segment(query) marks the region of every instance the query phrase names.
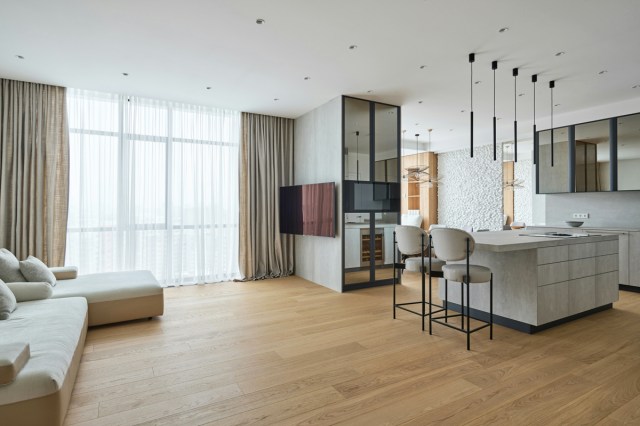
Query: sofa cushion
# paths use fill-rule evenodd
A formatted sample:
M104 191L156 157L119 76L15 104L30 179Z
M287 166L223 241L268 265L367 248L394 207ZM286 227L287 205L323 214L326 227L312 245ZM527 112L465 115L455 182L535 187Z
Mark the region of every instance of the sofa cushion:
M57 392L60 388L70 367L75 352L83 337L87 314L87 301L83 298L66 298L64 299L50 299L19 303L9 320L0 321L0 334L3 338L3 344L19 342L25 342L30 344L31 357L12 384L0 387L0 405L41 397Z
M22 282L27 281L23 275L20 270L20 265L18 260L13 253L3 247L0 251L0 278L5 282Z
M49 269L53 274L57 280L64 280L73 279L77 278L78 274L78 268L75 266L66 266L64 267L50 267Z
M28 343L20 342L15 342L6 344L0 343L0 386L8 384L14 381L17 375L22 369L30 357L30 347Z
M51 285L46 282L19 282L17 283L7 283L7 285L15 296L17 302L24 302L51 298L52 294L53 294Z
M27 259L19 262L20 270L28 282L48 282L52 286L56 286L56 279L54 275L44 263L39 259L33 256L28 256Z
M153 275L150 271L129 271L125 272L117 272L79 275L76 279L60 281L57 286L53 288L53 298L72 297L78 296L85 297L89 303L93 303L136 298L162 294L163 290Z
M8 319L10 314L15 310L16 306L16 297L7 285L0 279L0 320L4 320Z

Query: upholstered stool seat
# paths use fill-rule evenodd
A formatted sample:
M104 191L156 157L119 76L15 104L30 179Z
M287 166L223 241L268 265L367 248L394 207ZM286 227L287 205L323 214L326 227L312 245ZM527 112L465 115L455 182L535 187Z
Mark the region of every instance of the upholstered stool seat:
M396 319L396 308L418 315L422 317L422 330L425 331L425 317L444 311L443 306L432 304L432 295L431 276L442 277L442 269L445 264L444 261L433 256L431 238L421 227L400 225L395 228L394 235L394 254L393 304L393 318ZM421 274L421 300L412 302L397 303L396 286L398 276L397 271L404 272L415 272ZM397 252L401 253L400 262L395 261ZM419 311L412 309L415 304L421 306ZM426 274L429 276L427 293ZM433 306L437 308L434 312Z
M447 262L457 262L464 261L464 263L448 263L442 266L442 276L444 280L444 297L443 304L444 316L430 316L429 332L432 333L432 322L437 323L465 333L467 342L467 350L470 350L470 338L471 334L484 328L489 327L489 338L493 339L493 275L491 270L485 266L470 264L470 257L475 248L475 241L470 233L461 229L448 228L444 229L436 228L431 231L431 238L434 244L438 249L438 257ZM473 319L484 324L473 329L471 327L471 305L470 284L489 283L489 320L485 321L475 317ZM460 282L460 313L451 315L448 312L449 305L448 296L448 281ZM460 327L449 323L449 318L460 317Z
M432 257L429 259L427 256L424 260L425 273L429 274L430 271L437 272L435 271L441 272L446 263L440 259ZM411 257L404 260L405 271L416 272L422 272L422 257Z
M467 264L447 264L442 267L443 276L445 279L457 282L474 283L485 283L490 281L492 273L489 268L479 265L469 265L469 277L468 281L466 276L467 272Z

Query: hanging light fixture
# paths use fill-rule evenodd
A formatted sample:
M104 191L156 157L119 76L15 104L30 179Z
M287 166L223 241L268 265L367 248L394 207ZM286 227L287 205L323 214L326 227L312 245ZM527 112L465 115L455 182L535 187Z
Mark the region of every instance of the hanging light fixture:
M518 68L513 68L514 86L514 162L517 162L517 143L518 142L517 131L517 86Z
M409 166L405 168L406 172L403 176L403 179L407 180L418 181L422 181L427 173L428 166L419 164L419 151L418 144L419 134L415 134L416 140L416 155L415 153L416 160L414 166Z
M473 100L473 64L475 61L475 54L470 52L469 56L470 70L471 71L470 76L470 134L470 157L473 158L474 152L474 123Z
M435 174L431 173L426 173L426 180L421 183L425 185L430 188L436 185L442 184L442 176L436 176ZM427 147L427 153L431 153L431 133L433 129L428 129L429 133L429 137Z
M497 131L496 106L496 70L498 66L498 61L492 61L493 79L493 158L495 162L497 159Z
M357 131L355 132L356 136L356 180L359 181L359 133L361 132Z
M533 74L531 78L533 85L533 146L534 151L533 156L533 165L537 164L538 148L538 140L536 128L536 92L537 74Z
M554 107L553 94L553 90L555 86L555 80L554 82L553 80L549 82L549 86L551 94L550 98L551 100L551 113L550 117L551 121L551 139L550 137L551 145L551 149L550 147L551 155L551 167L554 167L554 140L553 117L553 111Z

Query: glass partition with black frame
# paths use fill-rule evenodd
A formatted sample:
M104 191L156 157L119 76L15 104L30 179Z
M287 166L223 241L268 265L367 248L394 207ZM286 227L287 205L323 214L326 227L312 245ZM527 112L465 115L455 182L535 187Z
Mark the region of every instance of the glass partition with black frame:
M542 194L572 192L598 192L640 190L640 113L572 125L567 127L554 129L554 166L551 167L550 129L538 132L539 144L539 155L536 168L537 178L537 193Z
M575 126L575 155L574 184L575 192L587 192L610 191L611 186L610 177L610 147L609 120L601 120L592 122L580 124Z
M635 114L631 115L623 116L617 118L617 191L636 190L640 190L640 114Z
M537 176L537 193L541 194L562 193L570 192L569 179L569 154L570 150L569 135L569 127L557 128L553 130L553 147L551 143L551 130L546 130L538 132L538 147Z
M343 286L344 291L392 283L393 275L393 232L399 219L400 199L399 170L398 163L400 146L399 141L400 111L399 107L344 96L343 101L343 148L344 155L343 172L344 254L344 263Z

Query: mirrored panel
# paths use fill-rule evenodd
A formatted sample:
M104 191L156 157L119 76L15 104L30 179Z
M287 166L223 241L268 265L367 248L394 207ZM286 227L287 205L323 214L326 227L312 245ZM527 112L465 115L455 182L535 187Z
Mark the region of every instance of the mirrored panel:
M609 135L609 120L601 120L592 122L580 124L575 126L575 173L574 175L576 192L585 192L610 191L610 149L611 143Z
M553 166L551 164L551 130L547 130L538 132L539 145L538 170L538 193L542 194L557 193L564 193L569 192L569 152L568 129L567 127L553 129L554 134L553 155L554 159Z
M618 161L617 165L618 185L618 190L640 190L640 113L628 116L618 117L618 124L617 153Z
M346 97L344 100L344 128L345 154L344 171L346 180L351 180L370 181L370 102L363 100Z
M375 182L398 182L398 121L399 107L376 103L374 107L375 109L375 158Z

